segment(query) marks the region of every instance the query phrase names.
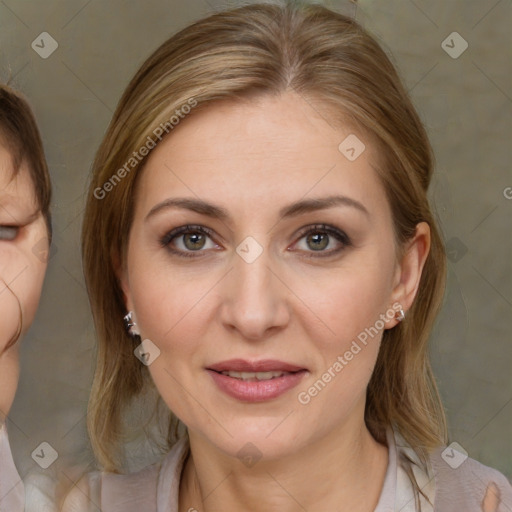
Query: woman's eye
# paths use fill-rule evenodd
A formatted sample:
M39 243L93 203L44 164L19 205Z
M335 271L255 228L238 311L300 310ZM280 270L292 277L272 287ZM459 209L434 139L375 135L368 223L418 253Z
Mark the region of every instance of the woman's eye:
M309 254L308 257L312 257L317 256L322 257L330 256L337 253L351 245L351 240L344 232L332 227L325 225L317 225L309 228L304 232L298 242L304 240L304 244L300 249L310 253L319 253L317 254Z
M211 239L213 232L209 229L202 226L193 226L187 225L175 229L166 234L160 241L161 245L174 254L185 257L193 257L200 256L193 253L203 253L207 249L214 249L218 247ZM298 248L302 251L309 253L307 257L327 257L339 252L351 245L351 241L345 233L333 227L325 225L315 225L302 232L299 242L304 241L303 246Z
M14 240L17 236L19 231L19 227L15 226L0 226L0 241L10 241Z
M165 247L170 251L175 254L186 257L194 257L194 252L205 252L201 249L209 249L217 247L211 240L211 230L201 226L183 226L173 230L164 236L161 240L161 245ZM211 246L206 245L209 239L211 243Z

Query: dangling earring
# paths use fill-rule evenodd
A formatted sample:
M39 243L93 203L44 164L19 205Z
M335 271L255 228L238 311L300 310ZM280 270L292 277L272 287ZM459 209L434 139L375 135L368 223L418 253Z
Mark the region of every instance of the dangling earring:
M405 313L403 309L401 307L400 309L395 316L395 319L399 322L403 321L405 317Z
M140 333L136 327L137 325L135 321L133 319L133 313L134 312L130 311L124 316L123 320L124 318L125 327L129 335L133 337L140 336Z

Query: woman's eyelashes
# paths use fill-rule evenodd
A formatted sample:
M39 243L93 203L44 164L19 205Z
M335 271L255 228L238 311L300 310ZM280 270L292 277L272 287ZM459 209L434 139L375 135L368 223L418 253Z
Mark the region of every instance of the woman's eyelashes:
M302 229L298 236L298 240L291 247L302 245L298 250L308 257L327 257L335 255L353 244L345 232L335 227L324 224L317 224ZM166 248L171 253L181 257L200 257L208 249L218 250L220 246L213 242L214 233L211 229L198 225L185 225L172 230L162 237L160 241L161 246Z
M207 237L211 239L213 231L203 226L193 225L185 225L172 230L163 237L160 242L162 246L174 254L185 257L196 257L196 255L190 253L199 252L205 252L200 250L205 248ZM182 248L176 248L175 240L182 243L176 244L182 246Z
M335 227L324 224L318 224L306 228L300 232L298 243L304 239L306 248L303 251L310 254L306 254L307 257L327 257L335 255L352 245L352 241L345 232ZM338 247L332 248L332 247L337 241ZM331 247L328 251L324 249ZM312 251L307 250L311 247ZM330 243L334 240L334 243Z
M0 241L13 241L17 236L19 232L19 226L12 226L0 225Z

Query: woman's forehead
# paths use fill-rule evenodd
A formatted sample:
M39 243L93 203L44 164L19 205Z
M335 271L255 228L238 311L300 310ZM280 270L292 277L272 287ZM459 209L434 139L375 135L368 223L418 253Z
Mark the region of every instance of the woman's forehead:
M14 159L10 151L4 146L0 144L0 196L6 202L8 198L15 199L33 199L35 192L35 188L25 160L24 159L16 170Z
M302 194L317 186L328 188L337 184L352 188L359 182L361 187L367 189L372 181L377 181L372 165L373 157L371 144L360 134L356 135L350 127L336 129L310 107L298 95L286 95L278 97L265 97L252 104L246 102L213 104L187 119L152 151L145 166L142 180L144 188L161 189L164 184L183 179L185 185L195 186L207 183L209 187L227 187L232 190L249 188L256 192L260 186L293 189Z
M268 154L275 151L277 156L291 150L295 153L302 153L308 148L313 146L336 149L345 137L354 132L354 128L343 121L341 112L335 125L325 114L325 108L318 103L312 104L296 93L287 93L279 96L263 96L250 101L225 101L215 102L192 111L175 127L165 142L168 147L175 147L193 152L197 157L231 152L235 154Z

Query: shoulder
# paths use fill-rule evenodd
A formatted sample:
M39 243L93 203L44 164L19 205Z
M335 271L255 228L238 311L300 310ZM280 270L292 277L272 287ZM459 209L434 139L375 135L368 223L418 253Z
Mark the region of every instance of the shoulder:
M188 443L186 439L182 439L174 446L161 462L153 464L131 474L118 474L98 471L89 473L83 476L64 500L63 512L90 512L100 510L104 512L151 512L157 510L157 504L161 499L162 494L168 494L167 500L177 499L177 489L179 489L179 479L185 457L188 452Z
M431 452L425 465L416 452L404 439L396 429L391 442L396 441L397 455L400 461L398 475L402 482L402 490L407 487L403 482L408 481L410 477L414 478L423 495L428 499L428 503L421 503L426 506L426 510L433 510L437 512L508 512L512 510L512 484L502 473L467 456L466 452L458 445L454 443L447 447L441 446ZM409 468L406 474L399 475L402 468Z
M469 457L455 446L450 445L449 447L442 447L431 453L430 460L436 482L436 510L442 511L461 510L460 507L464 505L467 512L478 512L485 511L498 512L512 510L512 486L509 480L500 472Z

